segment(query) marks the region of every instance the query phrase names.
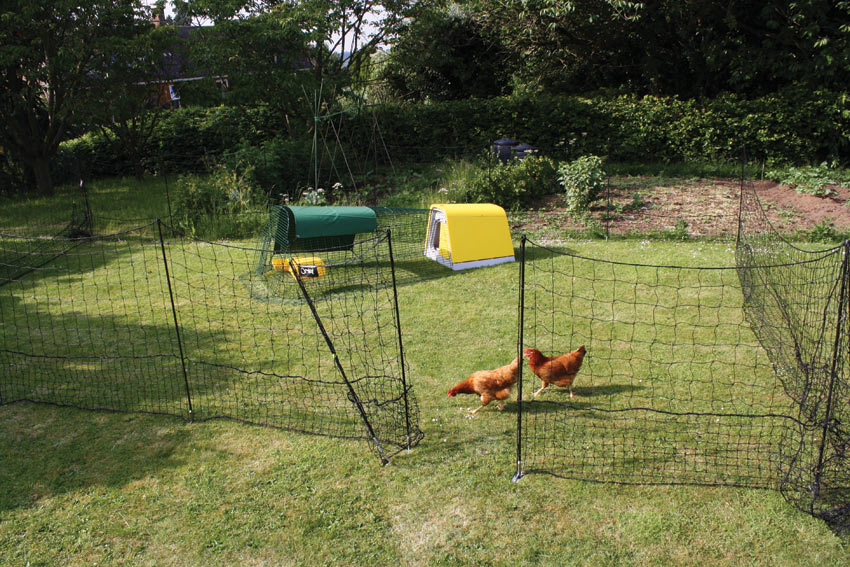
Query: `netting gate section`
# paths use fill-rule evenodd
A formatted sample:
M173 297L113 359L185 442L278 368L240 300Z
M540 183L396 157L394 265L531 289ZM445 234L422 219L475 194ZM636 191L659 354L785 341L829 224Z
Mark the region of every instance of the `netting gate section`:
M544 472L575 479L633 484L687 484L756 487L777 487L780 446L799 443L803 428L792 400L783 394L767 354L744 317L743 300L735 267L703 268L646 265L587 258L568 251L548 249L523 238L521 253L520 349L532 347L551 357L586 346L586 356L573 384L574 399L565 388L548 388L534 398L531 394L542 382L526 367L519 382L517 478L529 472Z
M282 284L300 290L300 298L286 299L257 293L252 265L256 249L218 243L163 238L172 231L159 222L117 235L77 239L51 247L62 251L44 263L44 257L30 253L31 265L23 261L0 276L0 404L24 400L89 409L167 414L194 420L229 418L313 434L368 440L384 463L400 450L415 446L422 437L418 424L418 406L406 373L389 233L356 243L348 249L320 251L328 259L321 277L302 276L298 270L276 274ZM16 240L3 236L1 244Z
M2 236L2 244L21 250L31 243L30 253L21 255L0 277L0 403L24 400L90 409L142 412L185 416L186 402L174 325L165 315L171 314L160 248L154 236L156 226L148 226L116 235L77 239L59 238L32 242L27 238Z
M800 509L825 520L840 532L850 529L850 368L847 361L850 356L850 241L830 249L803 248L786 241L770 224L752 186L742 185L740 219L736 255L746 317L770 359L784 396L793 401L794 416L802 423L800 436L778 446L779 488L787 499Z
M258 274L251 269L255 248L196 242L177 247L169 256L187 369L190 380L195 420L221 415L321 435L372 441L382 460L417 444L423 435L418 427L418 407L407 377L396 292L390 235L386 233L347 246L301 252L322 259L322 266L299 266L289 262L288 271L275 271ZM273 289L287 290L282 293L267 293L273 283Z

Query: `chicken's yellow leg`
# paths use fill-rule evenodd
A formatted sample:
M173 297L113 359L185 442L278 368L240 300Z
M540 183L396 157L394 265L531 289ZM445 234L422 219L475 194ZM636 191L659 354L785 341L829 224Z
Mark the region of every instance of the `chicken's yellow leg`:
M532 397L535 397L545 389L548 385L548 383L544 382L543 383L543 384L536 392L532 394Z
M493 399L492 395L486 393L481 396L481 406L474 410L470 412L470 415L473 415L490 403Z

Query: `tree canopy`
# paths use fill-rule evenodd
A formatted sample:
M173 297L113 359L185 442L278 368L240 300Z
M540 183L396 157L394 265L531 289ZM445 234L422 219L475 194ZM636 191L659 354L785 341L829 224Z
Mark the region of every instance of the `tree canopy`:
M139 30L141 6L137 0L53 0L49 2L32 2L28 0L3 0L0 6L0 109L5 123L0 130L0 146L30 168L40 193L49 194L53 191L49 160L54 155L68 128L90 102L101 94L94 86L108 71L118 40L131 37Z
M391 89L402 98L414 100L449 100L469 97L484 98L506 94L509 89L511 71L515 64L514 57L493 29L487 28L469 7L452 4L445 9L427 10L401 28L399 39L393 46L390 56L380 72L380 78L387 81Z
M632 93L698 97L730 92L748 96L758 96L792 86L814 89L845 89L850 79L850 2L829 0L739 0L696 2L681 0L468 0L460 3L477 26L464 29L468 43L482 36L507 49L511 56L502 59L506 68L499 70L512 76L511 88L554 93L583 93L601 89L615 89ZM419 58L410 59L406 46L414 43L424 24L409 26L397 45L402 49L389 55L396 74L406 75L408 86L418 81L424 86L429 75L440 75L437 64L441 54L451 59L452 45L463 43L457 36L450 36L450 42L418 40ZM457 96L476 96L471 90ZM444 14L453 10L450 3Z
M274 9L247 17L239 17L221 20L216 25L199 28L191 35L189 49L192 55L192 72L197 75L216 77L228 77L227 103L236 105L264 103L277 110L288 125L298 101L303 98L302 86L311 82L313 76L309 71L309 53L306 36L301 29L297 11L288 6L279 6Z
M180 18L188 20L208 20L217 25L238 20L246 21L259 17L268 17L273 14L283 14L296 20L309 45L312 69L318 78L336 78L344 73L356 76L361 68L379 45L395 37L406 18L415 15L418 5L417 0L174 0L174 6Z

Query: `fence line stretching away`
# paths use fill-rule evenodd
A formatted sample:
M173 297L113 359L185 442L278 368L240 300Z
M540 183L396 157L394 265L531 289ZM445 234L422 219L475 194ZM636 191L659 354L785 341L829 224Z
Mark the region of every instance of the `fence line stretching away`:
M566 389L548 388L535 397L532 393L542 382L529 369L522 368L518 386L517 447L517 480L531 471L577 479L632 484L690 484L778 488L792 504L842 530L850 528L850 372L850 269L850 242L828 250L808 251L786 242L770 226L752 187L743 183L735 266L723 267L667 266L600 260L542 246L522 237L519 274L518 356L530 346L548 355L561 355L585 344L587 353L573 386L576 396L572 399Z

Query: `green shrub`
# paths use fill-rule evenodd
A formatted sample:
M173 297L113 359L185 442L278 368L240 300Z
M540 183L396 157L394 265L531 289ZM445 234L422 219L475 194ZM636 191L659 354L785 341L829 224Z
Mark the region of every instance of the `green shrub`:
M606 185L607 177L603 165L603 158L589 154L568 163L561 164L558 170L559 180L566 194L566 210L569 215L576 218L583 217L589 210L590 206L599 196Z
M850 97L840 93L789 89L756 99L744 99L732 94L711 99L681 100L675 97L599 95L593 98L569 96L505 97L482 100L475 99L418 104L401 103L382 105L360 120L377 120L384 138L401 151L414 152L424 157L473 155L499 138L507 136L534 144L545 154L556 159L572 159L585 154L606 155L610 161L659 162L696 161L740 161L745 149L748 159L770 163L803 164L850 157Z
M713 99L683 100L673 97L612 96L604 94L595 97L561 96L504 97L414 104L396 103L370 107L368 111L346 114L346 132L356 133L351 143L358 148L368 148L375 140L375 125L380 125L380 138L394 160L433 162L442 157L473 157L497 139L507 136L534 144L552 159L571 160L587 154L604 155L610 162L738 162L745 152L749 160L775 165L802 165L850 158L850 97L840 93L788 89L756 99L745 99L730 93ZM260 186L293 196L289 187L280 187L282 179L303 178L308 168L301 169L303 150L288 154L279 133L288 131L286 119L267 106L252 107L185 108L167 112L158 125L142 161L160 171L206 171L222 155L245 147L260 148L285 163L291 158L293 166L280 166L284 174L271 169L268 175L260 171L259 159L252 161ZM71 181L80 168L95 177L130 172L129 165L117 146L92 133L84 142L64 142L57 157L58 182Z
M803 232L805 238L812 242L818 242L825 243L840 241L845 235L837 230L835 226L832 218L828 217L813 226L812 228Z
M208 175L187 175L180 178L174 198L174 217L177 228L186 234L207 239L232 238L240 238L253 236L264 221L263 215L265 199L247 180L252 173L250 168L240 172L221 166Z
M294 202L298 199L309 177L312 155L312 146L309 141L305 141L277 138L259 146L244 144L221 156L221 162L227 169L239 172L248 182L262 191L270 201L277 202L287 201Z
M162 115L141 158L148 171L185 173L210 171L222 154L238 150L245 145L257 146L273 138L284 129L282 119L267 107L232 107L221 106L209 108L187 107L166 112ZM109 141L96 130L76 139L63 142L52 162L54 182L58 184L78 180L80 176L91 179L132 173L132 167L119 144Z
M508 209L517 209L528 205L537 197L554 193L557 187L557 177L555 163L549 157L529 156L521 160L514 160L504 164L489 156L484 165L470 179L466 188L465 198L473 202L487 202L496 204Z
M687 240L690 236L688 230L688 223L683 218L678 218L673 228L664 230L661 235L663 239L672 240Z
M832 197L837 195L836 190L828 185L838 185L847 180L846 172L842 172L831 167L826 162L816 166L809 166L774 168L764 172L767 178L795 189L799 193L806 193L821 197Z

